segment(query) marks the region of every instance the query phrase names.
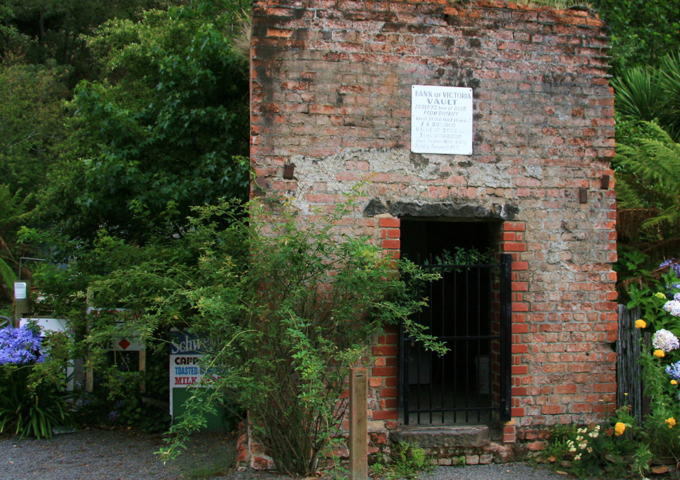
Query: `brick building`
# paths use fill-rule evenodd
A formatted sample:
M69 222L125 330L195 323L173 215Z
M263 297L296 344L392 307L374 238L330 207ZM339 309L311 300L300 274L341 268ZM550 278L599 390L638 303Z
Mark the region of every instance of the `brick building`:
M346 228L353 233L369 234L394 254L415 257L463 247L488 248L511 256L510 331L505 338L499 334L498 279L489 273L464 293L458 286L431 300L445 302L434 313L446 323L446 308L468 318L445 300L461 293L461 302L475 302L475 316L453 333L444 326L437 331L460 353L446 361L433 360L416 349L399 357L410 344L395 331L389 332L373 347L375 360L370 381L369 424L374 450L393 439L438 430L444 437L429 437L445 464L455 452L447 447L457 443L445 434L457 431L476 438L466 443L470 461L490 461L491 455L475 456L488 441L486 427L497 427L496 443L522 441L538 449L540 428L559 423L586 423L600 419L613 408L616 387L614 342L617 334L615 275L611 267L616 258L615 202L610 161L614 154L614 106L607 73L607 40L604 26L594 13L583 9L561 10L524 6L502 1L393 0L375 1L315 0L258 0L253 8L251 115L251 163L258 176L252 190L269 195L287 195L304 215L336 203L359 182L366 181L360 209ZM415 85L471 88L473 99L471 154L418 153L411 150L412 91ZM506 370L510 398L502 398L503 383ZM473 341L459 329L478 328Z

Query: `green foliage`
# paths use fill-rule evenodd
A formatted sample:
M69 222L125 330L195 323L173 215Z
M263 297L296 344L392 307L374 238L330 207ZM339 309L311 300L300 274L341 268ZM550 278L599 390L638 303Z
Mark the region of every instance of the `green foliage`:
M221 457L213 460L210 464L203 463L199 466L194 467L183 473L183 477L195 480L199 480L203 479L208 480L220 476L227 476L230 472L234 465L234 458L223 458Z
M628 422L633 421L625 414L626 407L618 410L614 419L602 425L593 424L584 426L568 425L559 425L552 429L548 448L539 457L542 463L550 462L561 471L565 471L578 478L589 478L605 476L609 478L618 478L626 475L636 449L636 443L627 436L621 436L615 433L614 424L624 416Z
M167 402L169 393L168 378L168 360L167 345L150 345L147 349L147 363L145 372L138 371L137 352L107 352L96 364L94 374L96 382L92 393L81 393L78 398L77 423L89 425L118 425L136 428L144 432L151 433L166 431L170 423L170 417L166 408L157 405ZM145 393L140 392L140 385L143 381L145 388Z
M625 71L618 77L612 79L611 84L615 88L616 110L621 116L643 121L652 122L657 120L666 114L667 95L662 89L662 77L659 71L643 67L635 67Z
M72 88L79 79L95 77L98 72L93 67L93 60L82 36L90 34L98 26L111 18L138 20L143 11L151 9L167 9L169 5L187 3L183 1L161 0L121 0L114 2L102 2L95 0L5 0L0 8L1 29L4 34L0 38L0 59L7 61L18 61L35 65L53 62L69 67L69 84Z
M352 238L335 228L354 207L351 200L332 213L302 219L284 202L264 206L254 202L241 207L233 203L197 207L184 236L135 248L102 232L93 249L72 263L66 274L46 265L38 277L49 302L70 306L84 301L84 284L88 285L89 302L96 307L124 307L143 314L138 318L130 318L122 329L116 329L105 314L89 320L88 344L92 348L114 336L135 332L144 340L160 334L170 327L189 324L193 331L212 340L206 368L218 368L225 373L209 389L197 388L181 422L171 428L178 437L167 454L176 455L188 433L204 423L204 412L222 401L248 411L257 436L272 453L281 472L309 473L315 471L319 453L325 448L343 416L345 407L336 405L351 366L366 361L368 341L386 325L403 321L408 332L439 352L445 348L407 318L426 303L414 296L404 277L414 282L432 278L410 263L389 258L364 238ZM70 280L80 295L63 288Z
M615 161L620 218L620 233L632 243L646 250L654 250L655 260L660 255L672 256L679 240L680 200L680 184L676 179L676 173L680 167L680 144L676 143L666 132L654 123L643 123L645 130L650 133L649 137L638 137L634 144L618 146Z
M668 355L662 359L653 356L650 351L646 350L640 359L645 396L650 399L650 413L644 418L644 429L642 433L644 441L656 457L666 457L670 456L680 460L680 437L677 432L678 426L674 424L670 427L666 420L673 418L680 421L680 402L678 398L678 386L671 384L671 378L664 371L672 356L677 360L677 356Z
M63 82L64 69L53 65L41 66L13 64L5 65L0 64L0 123L2 130L0 137L0 177L4 183L10 186L11 193L16 193L20 188L26 194L38 192L46 183L47 176L56 163L57 151L66 134L64 126L64 114L62 102L67 92Z
M51 382L46 379L42 379L36 382L31 380L34 367L29 365L21 366L6 366L0 367L0 433L10 433L20 437L31 436L38 438L51 438L53 427L67 426L71 425L70 413L62 391L62 387Z
M626 308L631 309L640 306L641 318L646 324L645 331L652 333L660 329L669 330L677 336L680 335L680 319L665 311L663 307L675 291L674 286L680 284L675 270L667 265L649 270L645 266L649 263L648 256L639 252L623 253L619 260L618 267L620 277L627 278L621 283L623 298L627 298Z
M349 368L365 356L368 340L386 324L405 319L407 330L411 325L406 316L423 305L421 301L411 298L406 284L395 275L394 263L364 239L350 238L335 232L333 227L349 210L343 205L328 219L318 217L305 224L285 205L277 206L280 215L274 220L257 204L249 205L251 220L238 220L225 231L215 231L206 221L229 213L222 207L200 208L200 223L217 239L207 242L198 269L210 280L202 286L193 282L185 292L199 313L192 320L192 329L222 340L212 362L230 366L229 393L247 411L260 439L272 454L280 471L301 474L315 471L319 453L326 446L344 411L337 409L336 402L344 388ZM402 269L415 279L420 275L413 265L403 262ZM419 331L413 333L432 341Z
M430 471L433 467L429 457L424 449L415 444L407 442L396 442L392 447L391 459L392 459L391 469L393 473L393 477L388 476L388 478L403 478L410 479L417 478L419 473Z
M680 358L678 350L668 343L657 343L656 334L652 339L652 348L642 340L640 362L645 396L649 401L648 413L643 418L643 425L638 427L627 406L620 407L614 420L618 426L625 426L625 437L635 441L637 446L631 458L627 460L633 470L643 477L654 459L674 458L676 462L680 459L680 438L677 431L677 424L680 419L680 393L677 382L680 378ZM642 270L641 282L630 285L631 299L627 307L640 306L646 325L636 325L651 333L664 329L676 335L680 334L680 319L672 315L673 310L666 312L664 307L678 291L678 279L672 262L669 267L664 267L659 275ZM631 258L629 268L634 271L645 260L640 255Z
M644 67L636 67L628 69L612 80L612 85L615 89L615 97L617 113L622 121L643 122L655 122L675 141L680 141L680 121L677 116L680 111L680 60L677 53L672 53L663 58L658 68ZM638 145L634 138L619 135L621 130L617 128L617 140L628 145L632 145ZM659 133L651 131L652 138L658 138Z
M16 229L28 220L32 212L30 205L31 198L23 196L20 190L12 194L8 185L0 184L0 219L0 305L4 302L10 304L13 297L13 283L17 278L19 259L23 252L21 246L17 244Z
M385 465L380 457L372 466L373 476L376 478L385 478L389 480L400 479L416 479L421 472L429 472L434 468L430 457L424 449L413 443L407 442L397 442L392 444L390 462Z
M625 71L611 81L615 89L617 154L613 162L617 182L616 189L618 204L617 228L620 254L635 252L645 252L648 256L649 266L659 263L662 259L676 256L680 235L678 194L680 185L674 183L675 173L680 162L680 102L680 62L676 53L665 56L658 68L636 67Z
M672 52L677 52L680 45L680 37L677 33L680 29L680 4L674 0L592 0L591 4L598 10L600 15L611 29L611 39L614 73L617 76L628 69L640 66L658 66L665 55Z
M37 438L51 438L54 427L69 427L73 425L71 413L67 400L70 395L65 390L66 377L65 368L68 355L69 338L63 333L47 333L39 350L48 359L41 363L17 365L11 364L0 365L0 433L9 433L20 437L29 436Z
M102 25L87 42L100 59L104 80L100 82L80 82L70 107L74 113L73 132L62 169L51 178L51 183L42 203L43 219L57 222L59 231L90 242L102 227L118 237L142 244L157 236L182 236L191 206L214 203L223 196L244 198L248 182L248 93L248 63L231 47L238 2L207 0L167 11L147 11L140 21L114 20Z

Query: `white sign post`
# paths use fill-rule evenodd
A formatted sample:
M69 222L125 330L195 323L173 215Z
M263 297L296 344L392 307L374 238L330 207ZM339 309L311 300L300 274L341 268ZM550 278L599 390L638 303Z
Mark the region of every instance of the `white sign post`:
M418 153L449 154L472 155L473 135L473 92L471 88L436 86L412 85L411 121L411 152Z

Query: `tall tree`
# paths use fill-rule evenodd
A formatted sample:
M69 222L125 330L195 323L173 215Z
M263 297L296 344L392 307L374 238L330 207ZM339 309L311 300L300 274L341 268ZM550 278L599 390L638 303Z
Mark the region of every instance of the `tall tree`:
M37 192L45 185L47 174L54 165L59 145L65 138L64 113L62 102L67 93L63 80L64 69L54 66L10 64L0 66L0 180L9 186L13 193L20 189L26 194Z
M26 64L43 64L51 60L70 67L69 83L72 89L80 78L95 79L97 74L83 36L90 34L100 25L112 18L136 20L140 19L143 11L151 9L166 9L171 5L177 5L188 2L184 0L117 0L104 2L97 0L0 0L0 21L5 30L5 35L0 35L0 56L4 58L20 56Z
M105 78L100 82L82 82L76 89L71 106L74 113L71 142L72 148L62 170L55 175L43 203L44 218L58 221L61 231L86 241L93 239L100 228L127 240L142 243L155 236L181 236L191 206L214 203L221 197L244 197L248 180L248 165L244 156L248 154L248 62L232 48L232 37L238 34L235 24L240 13L240 2L210 0L162 11L145 12L141 21L113 20L103 25L87 42L97 55Z
M592 3L609 26L611 30L611 38L614 75L618 75L628 68L639 66L658 66L667 53L677 52L680 47L680 3L676 0L594 0Z

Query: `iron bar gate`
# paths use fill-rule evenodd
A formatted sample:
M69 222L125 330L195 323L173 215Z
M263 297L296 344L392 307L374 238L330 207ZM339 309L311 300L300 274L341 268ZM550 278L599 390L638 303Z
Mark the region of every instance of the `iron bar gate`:
M417 322L428 327L428 333L445 343L450 350L442 357L425 350L402 329L400 335L400 403L404 424L453 424L490 423L495 420L508 421L511 416L511 256L503 253L499 264L463 265L425 263L420 267L440 273L441 279L427 284L419 294L429 299L429 306L416 317Z

